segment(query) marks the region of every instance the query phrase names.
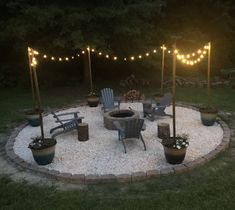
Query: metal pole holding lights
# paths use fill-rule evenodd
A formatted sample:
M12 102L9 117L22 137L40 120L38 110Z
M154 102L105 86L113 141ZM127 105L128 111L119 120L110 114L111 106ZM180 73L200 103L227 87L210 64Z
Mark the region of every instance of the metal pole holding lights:
M91 61L90 50L89 46L87 47L88 61L89 74L90 78L90 86L91 94L93 91L93 87L92 76L91 65Z
M164 44L163 44L161 48L162 48L162 58L161 73L161 84L160 93L163 94L163 88L164 74L164 69L165 65L164 67L165 63L165 52L166 48Z
M173 54L172 52L173 58L172 56L173 60L172 59L173 63L172 76L172 94L173 96L172 101L172 105L173 121L173 137L175 140L176 134L176 126L175 111L175 86L176 70L176 56L177 52L176 48L176 44L174 44L173 47Z

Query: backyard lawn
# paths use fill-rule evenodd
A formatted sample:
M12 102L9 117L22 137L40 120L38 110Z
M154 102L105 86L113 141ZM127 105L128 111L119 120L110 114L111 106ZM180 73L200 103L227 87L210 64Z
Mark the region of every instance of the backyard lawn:
M67 190L60 191L54 187L31 185L24 182L18 183L11 181L8 177L2 176L0 179L0 209L234 209L235 197L235 139L233 135L232 137L229 149L210 162L189 172L185 173L161 177L137 183L127 184L101 184L84 186L79 189ZM31 96L29 90L14 89L0 90L0 96L1 100L0 107L0 132L7 132L7 128L12 127L17 123L23 120L23 109L31 107ZM43 107L60 107L71 104L76 104L80 100L85 98L87 91L82 88L61 88L49 90L42 89L42 93ZM216 88L212 90L213 102L221 111L235 112L235 105L234 89L227 87L225 88ZM201 104L206 102L206 89L200 88L177 88L177 102L184 102L196 104ZM235 125L234 115L229 117L223 115L225 121L234 129ZM153 87L143 90L145 97L149 97L155 93ZM118 93L118 88L114 90ZM121 95L123 90L119 90Z

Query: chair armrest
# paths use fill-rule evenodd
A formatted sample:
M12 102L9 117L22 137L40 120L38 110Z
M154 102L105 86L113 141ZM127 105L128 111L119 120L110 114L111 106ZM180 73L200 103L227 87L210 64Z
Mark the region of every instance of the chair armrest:
M114 121L113 123L116 129L120 131L120 132L124 132L124 128L122 127L118 121Z
M77 118L64 119L60 119L61 122L71 121L75 121L80 119L84 119L84 117L79 117ZM56 122L59 122L57 119Z
M57 114L57 116L61 116L74 114L81 113L78 111L76 112L71 112L59 114Z

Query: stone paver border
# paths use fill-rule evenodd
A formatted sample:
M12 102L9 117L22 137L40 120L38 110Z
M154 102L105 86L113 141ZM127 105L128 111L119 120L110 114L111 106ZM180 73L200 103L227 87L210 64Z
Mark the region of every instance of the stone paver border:
M62 173L58 171L54 170L50 170L46 168L31 164L25 161L14 153L13 147L14 145L15 139L18 134L27 124L26 122L15 128L11 134L5 146L6 153L10 159L19 165L24 168L43 175L49 178L51 178L65 182L72 183L84 184L107 183L112 183L116 182L121 183L128 183L145 180L150 178L162 176L184 172L191 170L196 167L204 164L216 157L219 153L225 150L229 147L230 137L230 130L228 126L225 122L220 119L217 120L223 130L223 138L220 144L213 150L204 156L192 161L188 162L184 162L181 164L169 166L159 170L157 169L155 170L141 171L129 174L122 174L118 175L110 174L105 175L91 174L88 175L80 174ZM199 111L199 109L193 106L178 103L177 106L179 106ZM63 108L56 111L61 111L66 109L76 107L80 105L75 106ZM84 106L84 103L79 104Z

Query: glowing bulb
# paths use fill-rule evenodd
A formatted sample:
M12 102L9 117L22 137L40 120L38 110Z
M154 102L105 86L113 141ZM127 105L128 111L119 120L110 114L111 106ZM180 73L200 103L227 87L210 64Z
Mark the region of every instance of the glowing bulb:
M141 59L142 57L142 55L139 55L138 58Z
M91 48L87 47L87 51L90 51L90 49Z
M64 59L67 61L70 59L67 57Z
M200 49L196 52L199 54L201 54L201 50Z
M77 54L78 57L80 57L80 54Z
M59 61L62 61L62 58L59 58Z
M182 57L181 56L181 55L178 54L177 57L180 61Z
M192 56L195 56L195 53L192 53Z
M202 60L199 58L196 60L199 62Z
M195 59L194 63L196 64L197 62Z
M169 49L168 51L169 55L171 52Z
M43 55L43 58L47 58L47 55Z
M85 51L83 49L82 54L85 54Z
M186 59L183 59L182 62L185 63L186 63Z
M188 61L185 63L189 65L191 63Z
M90 50L93 52L96 50L94 49Z
M55 60L55 58L53 57L51 57L51 60Z
M97 53L100 55L102 55L102 52Z
M189 58L190 58L190 55L188 53L186 57Z
M34 54L37 55L40 53L37 51L33 51Z
M112 59L117 60L117 57L116 56Z
M209 46L205 45L204 48L205 49L209 49Z
M124 61L128 60L126 59L128 58L124 58Z
M31 52L31 48L29 46L28 48L28 52Z
M173 53L178 54L178 50L177 49L173 51L175 52Z
M149 53L146 53L146 56L149 56Z
M133 55L131 58L131 60L134 60L135 59Z
M104 56L107 58L109 58L109 55Z
M153 53L156 53L158 51L155 49L154 48Z
M194 65L194 62L192 61L190 61L190 65Z
M204 58L204 56L202 55L200 55L200 58Z
M72 59L74 59L74 56L71 56Z
M30 53L29 51L29 55L32 55L31 51Z
M208 52L204 51L203 50L203 54L206 54Z

